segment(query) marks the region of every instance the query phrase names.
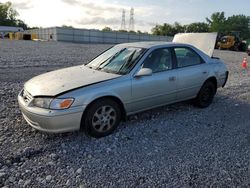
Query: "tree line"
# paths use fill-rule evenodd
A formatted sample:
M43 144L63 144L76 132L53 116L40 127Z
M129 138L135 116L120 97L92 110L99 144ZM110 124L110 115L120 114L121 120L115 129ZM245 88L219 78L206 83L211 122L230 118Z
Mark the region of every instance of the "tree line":
M160 35L173 36L178 33L189 32L217 32L221 34L227 34L233 32L238 32L242 38L250 38L250 16L240 15L234 15L226 18L225 13L223 12L217 12L212 14L210 18L206 18L206 22L201 22L193 23L186 25L182 25L177 22L173 24L171 24L165 23L161 25L157 25L151 29L152 33L156 35Z
M7 26L22 27L23 29L27 29L28 27L26 23L23 20L17 19L18 13L15 9L12 8L12 3L10 2L6 2L8 3L0 3L0 25L3 26Z

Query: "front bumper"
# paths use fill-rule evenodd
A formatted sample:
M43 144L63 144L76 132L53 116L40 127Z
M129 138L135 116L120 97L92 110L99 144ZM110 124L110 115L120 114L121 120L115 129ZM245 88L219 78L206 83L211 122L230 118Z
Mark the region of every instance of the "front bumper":
M45 132L54 133L58 133L75 131L80 129L81 120L84 109L85 109L84 106L77 107L73 107L65 110L56 110L44 109L36 107L29 107L26 103L21 95L19 93L18 100L19 106L23 116L29 125L38 130Z

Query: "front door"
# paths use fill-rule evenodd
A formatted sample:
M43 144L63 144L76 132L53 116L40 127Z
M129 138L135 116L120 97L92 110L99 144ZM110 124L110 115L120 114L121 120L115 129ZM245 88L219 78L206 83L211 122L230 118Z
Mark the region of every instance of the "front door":
M170 48L161 48L155 50L150 53L143 63L142 68L150 68L153 72L151 76L133 77L132 80L132 99L131 103L132 111L135 112L166 104L170 103L176 100L176 86L177 70L173 68L173 60Z

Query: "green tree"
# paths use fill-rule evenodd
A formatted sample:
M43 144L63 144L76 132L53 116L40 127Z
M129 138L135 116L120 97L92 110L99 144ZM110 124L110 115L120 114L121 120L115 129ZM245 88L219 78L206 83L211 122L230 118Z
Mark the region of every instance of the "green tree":
M234 15L232 16L227 18L226 23L226 28L227 32L232 32L236 31L240 33L240 35L242 38L246 38L250 37L249 26L250 21L250 17L249 16L241 15Z
M161 35L162 31L161 30L161 26L157 24L157 25L152 28L151 30L152 34L157 35Z
M129 31L125 30L119 30L116 32L126 32L127 33Z
M109 32L113 30L109 27L105 27L101 30L104 31L106 31Z
M162 35L173 36L178 33L189 32L218 32L220 37L221 36L231 33L236 34L240 33L240 37L246 39L246 38L250 38L250 30L249 26L250 22L250 16L240 15L234 15L227 18L225 17L225 13L223 12L216 12L212 14L210 18L206 18L207 23L202 22L192 23L188 25L182 25L177 22L176 21L173 25L166 23L162 25L157 25L151 30L154 35Z
M173 25L166 23L165 23L162 25L156 25L156 26L152 28L151 32L155 35L156 35L173 36L178 33L183 33L185 31L185 27L180 24L177 22L176 21Z
M64 28L66 28L73 29L74 27L70 25L65 25L65 24L61 26Z
M16 18L18 15L17 11L12 8L12 6L11 2L6 2L8 3L0 4L0 25L5 26L16 26Z
M132 30L128 31L129 33L136 34L136 32Z
M27 28L31 30L38 29L42 29L42 27L39 27L36 26L32 27Z
M223 12L217 12L212 14L210 19L207 18L207 21L210 27L210 31L213 32L217 32L221 35L233 33L239 33L241 38L246 38L250 37L249 26L250 21L250 17L249 16L241 15L234 15L227 18L225 17L225 13Z
M180 23L176 22L173 24L173 29L174 33L184 33L186 29L186 27L181 25Z
M186 26L186 30L184 31L188 32L199 33L197 32L201 33L205 32L209 32L209 25L205 23L201 22L196 22L198 23L192 23Z
M174 25L169 24L165 23L162 25L157 25L151 30L154 35L160 35L169 36L173 36L179 32L175 29Z
M29 29L28 25L25 23L23 22L25 21L20 20L19 18L16 22L16 26L21 27L25 30Z
M18 12L12 7L12 3L10 2L6 2L8 3L0 3L0 25L3 26L7 26L24 27L22 28L26 29L28 28L27 24L23 23L25 22L17 18L17 16L19 16Z
M208 23L210 28L209 31L214 32L225 32L226 30L226 20L225 13L223 12L216 12L212 14L210 18L211 19L207 18L206 19Z

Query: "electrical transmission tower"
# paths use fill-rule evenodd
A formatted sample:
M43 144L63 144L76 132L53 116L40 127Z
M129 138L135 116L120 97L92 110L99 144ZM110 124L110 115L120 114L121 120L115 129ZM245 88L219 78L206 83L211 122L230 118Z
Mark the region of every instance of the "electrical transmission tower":
M122 19L121 26L121 30L126 30L125 16L125 11L123 8L122 13Z
M134 23L135 25L134 20L134 8L131 8L130 12L130 16L129 27L129 31L134 31L135 27L134 29Z

